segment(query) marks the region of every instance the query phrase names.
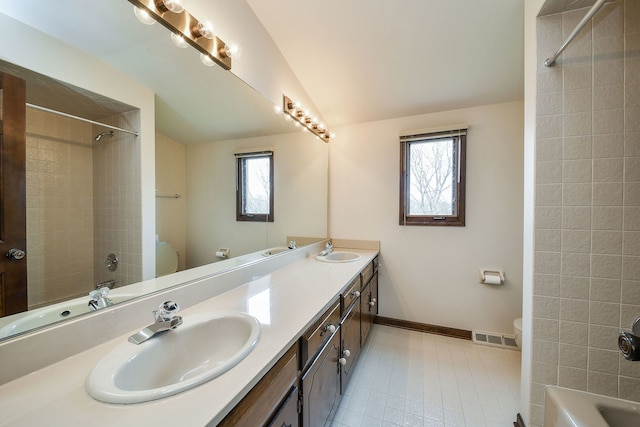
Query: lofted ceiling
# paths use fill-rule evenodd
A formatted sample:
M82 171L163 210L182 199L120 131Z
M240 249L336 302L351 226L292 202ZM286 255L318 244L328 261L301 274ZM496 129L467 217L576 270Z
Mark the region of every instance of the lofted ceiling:
M523 26L524 0L325 0L317 2L294 0L246 0L273 39L302 85L328 124L332 126L379 120L523 99Z
M233 0L246 1L272 38L329 127L519 100L523 99L523 18L524 0L324 0L320 2L293 0ZM243 84L238 80L213 85L220 74L230 74L216 69L205 70L191 52L179 52L167 43L167 37L154 35L159 28L145 28L134 20L130 4L123 1L91 0L90 21L79 17L88 15L83 0L60 0L56 2L0 0L0 10L40 30L82 49L98 54L107 62L145 80L146 84L157 94L158 122L162 132L186 142L251 136L266 128L267 116L273 115L269 107L253 131L247 128L240 134L231 129L230 124L246 120L246 111L258 111L251 100L249 106L233 103L234 98L226 94L226 87ZM186 71L176 69L179 63L192 63L188 73L192 78L167 85L165 75L184 76ZM201 96L186 98L182 94L203 78L209 83L195 91ZM280 124L268 133L286 132ZM133 46L126 41L133 39L141 42ZM86 25L91 25L92 30L87 36ZM558 2L573 2L577 0L552 0ZM63 15L55 12L61 8L66 11ZM160 58L153 61L140 58ZM172 52L170 57L161 52Z

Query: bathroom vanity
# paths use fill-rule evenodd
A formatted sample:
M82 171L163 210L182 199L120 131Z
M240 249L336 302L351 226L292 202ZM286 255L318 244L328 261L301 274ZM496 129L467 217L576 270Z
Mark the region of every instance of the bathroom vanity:
M95 365L111 351L146 324L132 323L127 333L0 386L0 424L9 426L40 425L78 425L86 422L94 426L163 424L174 423L185 426L222 425L321 425L336 409L377 311L377 244L350 249L361 257L351 262L319 262L311 251L297 250L274 257L272 270L267 268L248 281L232 286L229 290L183 310L181 314L185 323L201 314L219 311L236 311L250 314L260 321L261 335L253 350L236 366L215 379L179 394L158 400L128 405L102 403L90 397L85 389L85 381ZM178 301L192 297L189 285L165 292L161 297ZM128 303L139 311L146 311L150 321L157 297ZM192 285L207 288L225 285L225 273ZM105 326L118 313L117 309L102 314Z

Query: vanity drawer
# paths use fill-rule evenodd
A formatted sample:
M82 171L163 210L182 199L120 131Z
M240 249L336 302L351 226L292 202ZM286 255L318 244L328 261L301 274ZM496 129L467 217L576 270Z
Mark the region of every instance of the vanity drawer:
M218 426L242 426L253 427L266 425L270 420L278 416L280 411L287 402L292 390L297 387L298 375L298 358L297 345L293 345L276 363L242 400L222 421Z
M320 318L317 322L306 331L300 339L301 343L301 350L300 365L302 371L312 361L315 356L332 335L338 327L340 322L340 303L337 299L331 306Z
M368 284L374 273L374 267L375 259L374 261L369 263L362 271L362 287L366 286Z
M351 281L349 285L345 288L341 294L341 298L342 306L341 314L344 315L349 309L358 299L360 295L361 285L360 274L355 279Z

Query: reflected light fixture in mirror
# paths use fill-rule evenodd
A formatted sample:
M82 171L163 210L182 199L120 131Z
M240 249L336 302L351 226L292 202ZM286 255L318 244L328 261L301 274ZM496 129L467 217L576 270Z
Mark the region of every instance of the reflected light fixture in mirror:
M145 18L145 13L153 20L160 23L177 36L172 37L174 44L181 47L176 38L182 37L184 43L190 45L200 52L202 62L209 66L202 56L205 56L216 64L227 70L231 69L232 48L227 46L222 40L215 36L211 22L205 19L199 20L192 16L184 7L181 0L129 0L134 6L134 11L139 20L146 24L151 23Z
M283 102L282 109L276 109L277 114L281 111L285 113L285 118L294 120L296 126L301 127L303 132L310 132L312 133L321 140L328 143L330 139L335 137L334 133L328 131L324 124L320 123L317 118L311 116L309 112L303 109L301 105L285 95L283 95Z
M171 33L171 37L172 43L176 46L180 48L187 48L188 44L183 36L176 33Z
M146 25L152 25L156 23L155 19L150 15L148 11L142 9L136 6L134 6L134 14L138 20L142 23Z
M166 12L169 11L175 13L180 13L184 11L184 6L182 0L156 0L155 4L157 9L162 12Z

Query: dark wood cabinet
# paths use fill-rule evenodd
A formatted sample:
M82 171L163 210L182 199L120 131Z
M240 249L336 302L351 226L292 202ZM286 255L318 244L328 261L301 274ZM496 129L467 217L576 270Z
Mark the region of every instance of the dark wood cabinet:
M341 313L340 306L340 302L337 298L331 305L329 309L303 334L300 340L301 344L301 348L300 367L302 371L310 364L326 342L337 329L339 325Z
M341 324L341 356L339 360L341 367L341 391L343 395L354 370L356 361L360 352L360 329L361 325L360 300L358 299L350 308Z
M298 408L298 400L299 392L296 386L291 392L282 405L279 411L275 416L273 420L269 423L269 427L296 427L300 426Z
M361 299L361 345L363 346L367 339L372 325L378 312L378 272L376 271L363 289Z
M302 425L309 427L322 427L329 424L339 404L340 398L340 382L339 355L340 334L338 329L328 341L303 375L301 380L302 400Z
M369 334L371 326L378 311L378 278L376 257L337 295L326 311L318 316L316 321L311 324L294 345L223 420L219 425L223 426L318 427L329 426L352 375L361 349Z
M280 415L288 404L293 389L295 389L298 381L298 344L290 348L232 411L220 422L218 426L242 426L253 427L269 425L276 418ZM297 414L297 396L295 402Z

